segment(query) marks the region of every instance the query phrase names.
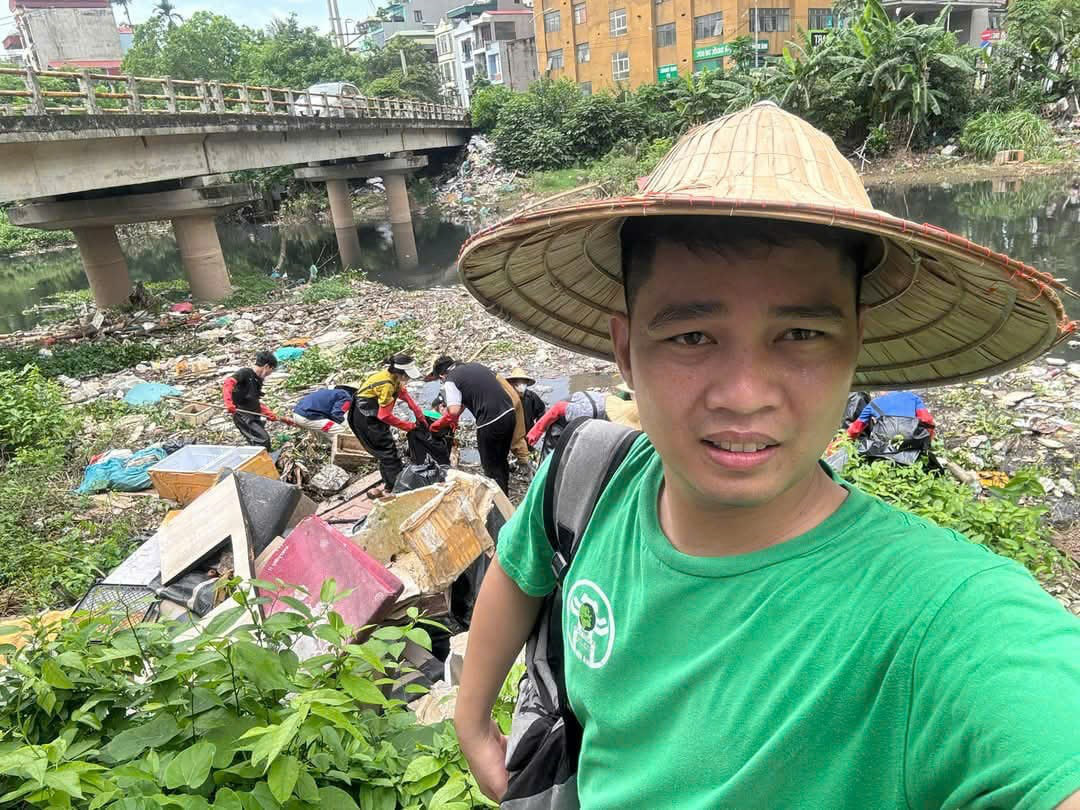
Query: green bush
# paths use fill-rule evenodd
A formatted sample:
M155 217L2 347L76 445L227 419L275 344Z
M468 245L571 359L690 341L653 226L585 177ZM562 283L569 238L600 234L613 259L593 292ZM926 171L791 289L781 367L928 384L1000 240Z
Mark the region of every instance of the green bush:
M232 594L233 603L190 641L176 641L182 624L125 624L125 616L80 615L50 627L34 621L30 642L20 650L4 647L10 665L0 673L0 722L10 740L0 752L0 789L5 803L36 807L193 808L391 808L460 810L495 806L481 794L466 765L450 721L422 727L401 698L387 696L394 682L414 670L402 658L407 641L430 649L430 638L414 608L405 626L377 628L363 643L352 643L359 628L350 628L332 608L315 614L306 604L270 583L258 583L270 596L256 597L243 585ZM326 653L301 661L291 648L301 639L321 644ZM320 601L330 606L342 596L331 579L321 588ZM260 606L274 601L285 607L264 620ZM406 693L423 692L422 686L405 686Z
M30 365L18 370L0 371L0 460L26 447L49 447L62 442L70 433L68 415L65 411L63 390L55 383L46 379L37 367Z
M342 367L361 373L368 373L376 366L392 355L401 352L413 352L417 337L414 323L406 321L394 327L381 326L377 335L364 343L347 348L342 355Z
M1005 113L983 112L965 125L960 138L961 148L967 153L986 160L993 158L996 153L1003 150L1024 150L1029 158L1039 159L1052 156L1054 152L1053 132L1047 123L1036 115L1025 110L1015 110Z
M534 83L528 92L515 94L504 103L499 113L498 124L493 134L496 159L504 168L522 172L566 168L581 161L572 148L573 138L569 131L569 117L574 106L582 97L580 89L568 79L553 81L545 79Z
M44 376L52 378L61 375L77 378L83 378L122 371L160 357L160 349L147 341L128 341L103 340L92 342L88 341L69 346L57 346L51 349L51 356L40 356L36 348L0 348L0 371L19 369L28 364L35 364Z
M471 97L470 109L471 121L475 128L482 132L490 132L494 130L497 124L500 111L506 102L513 94L511 90L504 85L491 85L478 89Z
M994 551L1017 560L1037 574L1048 574L1059 559L1059 555L1049 541L1049 533L1043 519L1046 509L1023 504L1023 496L1043 494L1035 471L1019 471L1005 489L991 491L989 495L976 498L970 489L946 475L927 471L921 465L901 466L885 461L872 462L852 452L852 459L843 471L843 476L864 491L900 508L962 533L970 540L986 545Z

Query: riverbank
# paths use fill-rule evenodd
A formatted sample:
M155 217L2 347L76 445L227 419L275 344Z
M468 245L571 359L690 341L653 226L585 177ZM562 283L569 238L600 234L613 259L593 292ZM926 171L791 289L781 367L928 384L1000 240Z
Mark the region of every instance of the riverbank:
M408 348L425 364L440 353L477 360L503 372L518 364L546 382L541 393L552 402L576 387L613 385L614 364L577 355L521 333L489 314L459 286L406 292L354 276L297 286L276 285L260 302L233 308L201 308L189 313L145 312L108 317L97 332L83 320L69 321L22 335L17 342L34 350L59 335L92 334L51 343L48 350L56 360L78 346L141 346L123 370L57 377L76 429L62 452L50 459L33 459L0 470L0 508L6 512L0 531L0 615L69 603L102 571L116 564L137 539L159 523L167 504L146 495L75 496L71 492L93 454L116 448L138 449L163 441L235 444L241 440L219 404L221 377L251 362L256 351L294 343L308 346L303 359L282 367L266 382L266 401L276 412L287 413L295 401L314 386L355 383L388 352ZM1080 366L1056 352L1044 360L990 380L938 389L926 394L940 426L942 456L988 486L1019 480L1026 488L1019 505L983 491L977 501L965 487L948 477L905 482L891 477L890 465L875 465L865 486L899 497L932 491L934 496L910 505L947 525L955 525L1029 565L1061 602L1080 615L1080 576L1067 563L1070 554L1080 562L1080 506L1076 458L1080 450ZM328 459L328 451L317 437L277 427L274 446L285 446L286 464L306 482ZM143 409L125 405L118 397L137 380L177 387L182 395ZM215 415L196 428L179 419L177 411L187 400L211 404ZM476 469L469 430L461 433L466 469ZM411 391L421 403L435 395L434 385L413 384ZM128 335L122 344L103 343L104 334L116 328ZM523 494L524 478L513 478L514 502Z

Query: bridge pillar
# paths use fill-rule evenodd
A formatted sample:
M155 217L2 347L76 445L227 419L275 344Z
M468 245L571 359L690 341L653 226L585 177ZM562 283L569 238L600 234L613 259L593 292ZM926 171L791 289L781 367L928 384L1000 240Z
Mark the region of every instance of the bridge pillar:
M361 265L361 253L347 180L341 179L326 179L326 185L341 263L343 269L359 269Z
M309 166L296 169L293 174L297 179L326 183L343 266L359 266L359 241L356 235L351 205L347 192L346 180L353 178L382 177L386 193L393 241L399 266L403 269L415 269L418 265L418 255L405 179L409 175L428 164L427 156L407 154L384 160ZM357 260L355 264L347 259L346 243L350 252L355 238ZM335 195L340 201L335 209ZM343 230L347 240L343 240Z
M183 268L195 299L204 301L217 302L227 297L233 291L216 229L214 217L208 215L179 217L172 220L173 230L180 252Z
M127 265L114 227L109 225L72 228L96 305L100 308L112 308L126 303L131 290L131 283Z
M384 173L383 179L387 197L394 246L399 265L403 269L415 269L418 265L417 249L412 223L410 205L405 182L406 173Z

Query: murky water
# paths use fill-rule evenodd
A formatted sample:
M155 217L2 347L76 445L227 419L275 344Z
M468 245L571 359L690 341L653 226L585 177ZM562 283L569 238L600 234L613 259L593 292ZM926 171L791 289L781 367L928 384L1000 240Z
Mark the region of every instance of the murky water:
M1025 179L873 190L870 195L877 207L914 221L933 223L1021 260L1066 281L1073 289L1080 289L1080 191L1072 175ZM404 273L397 268L388 226L359 226L363 265L370 278L398 287L421 288L457 283L454 261L467 230L442 221L433 208L430 214L413 218L420 263L419 269ZM12 259L0 259L0 333L30 327L40 319L39 314L23 314L25 310L55 293L87 287L76 249ZM281 230L264 226L244 226L221 223L218 228L226 260L233 270L248 269L269 272L278 259ZM133 279L160 280L182 277L177 249L171 234L144 238L126 250ZM284 229L288 239L286 269L303 275L311 264L329 261L325 272L336 266L333 228L314 224ZM1069 298L1064 301L1071 316L1080 319L1080 300ZM558 381L548 381L557 388L551 395L556 399L568 393Z

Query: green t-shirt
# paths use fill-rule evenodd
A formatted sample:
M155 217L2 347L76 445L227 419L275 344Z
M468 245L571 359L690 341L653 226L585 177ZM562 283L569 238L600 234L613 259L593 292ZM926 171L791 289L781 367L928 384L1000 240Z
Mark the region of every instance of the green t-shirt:
M693 557L675 550L660 529L656 508L663 467L647 437L640 437L603 494L565 581L563 617L568 695L585 732L579 766L579 792L584 810L643 808L770 808L1052 808L1080 788L1080 623L1044 592L1023 568L963 538L851 488L842 506L815 529L784 543L752 553L725 557ZM549 593L554 584L542 515L543 467L517 513L499 534L499 563L525 593L536 596Z

